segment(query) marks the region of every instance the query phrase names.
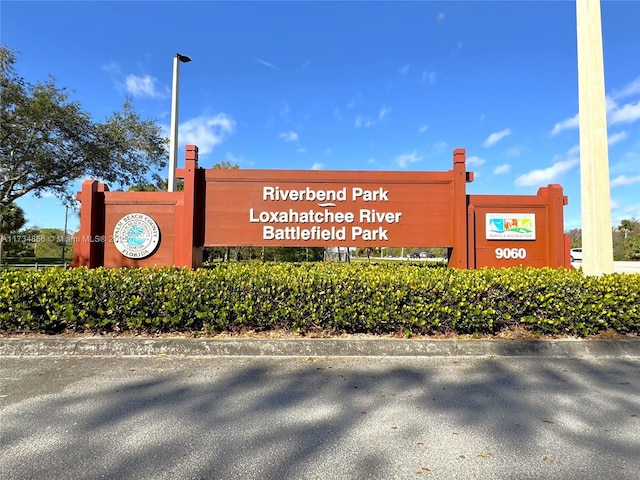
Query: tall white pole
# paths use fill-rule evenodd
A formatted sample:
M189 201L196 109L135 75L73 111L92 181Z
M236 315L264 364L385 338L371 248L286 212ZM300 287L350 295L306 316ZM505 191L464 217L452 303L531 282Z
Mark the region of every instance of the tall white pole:
M170 135L169 160L168 191L172 192L175 191L176 177L175 177L177 161L178 145L178 122L179 100L179 62L187 63L191 61L191 57L177 53L174 58L173 63L172 97Z
M175 175L176 171L177 152L178 122L179 98L178 89L179 91L179 58L177 54L173 60L172 100L171 108L170 129L169 165L168 184L168 192L174 192L176 179Z
M576 0L578 71L580 157L581 185L581 210L583 261L582 266L585 275L598 275L613 273L613 253L610 202L610 190L604 73L600 0Z

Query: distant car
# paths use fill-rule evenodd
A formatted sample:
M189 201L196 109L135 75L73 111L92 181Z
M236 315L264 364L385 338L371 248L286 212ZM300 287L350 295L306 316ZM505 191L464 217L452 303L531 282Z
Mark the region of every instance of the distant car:
M575 248L570 250L570 260L571 262L582 261L582 248Z
M409 255L409 258L413 259L417 258L421 258L420 257L419 253L415 252Z
M425 252L420 252L419 257L422 258L427 258L427 253Z

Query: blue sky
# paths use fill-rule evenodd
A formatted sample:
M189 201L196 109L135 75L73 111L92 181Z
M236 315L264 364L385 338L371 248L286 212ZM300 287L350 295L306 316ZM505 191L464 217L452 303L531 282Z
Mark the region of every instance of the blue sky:
M454 148L467 148L468 168L477 179L467 187L470 194L535 194L539 187L559 182L570 199L565 211L565 229L580 227L579 145L575 1L373 2L291 1L287 2L51 1L37 2L2 0L0 42L19 52L17 71L30 82L41 81L51 74L99 121L120 108L129 94L138 113L168 128L173 58L178 51L194 59L180 68L180 166L185 142L198 144L203 168L225 160L245 168L351 170L449 170ZM601 1L608 118L609 154L613 225L640 213L640 1L605 1ZM54 197L20 199L31 226L63 227L65 210ZM78 227L76 216L70 216L70 229Z

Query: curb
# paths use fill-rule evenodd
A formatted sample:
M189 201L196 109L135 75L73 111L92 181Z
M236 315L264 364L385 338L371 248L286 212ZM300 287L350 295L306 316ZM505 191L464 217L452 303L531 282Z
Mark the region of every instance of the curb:
M127 356L142 357L162 355L179 356L242 356L265 357L277 356L296 357L476 357L490 356L513 357L618 357L640 358L640 339L626 340L596 340L574 339L544 340L490 340L476 339L454 340L391 339L387 338L307 339L196 339L171 338L151 339L128 338L5 338L0 340L0 357L114 356Z

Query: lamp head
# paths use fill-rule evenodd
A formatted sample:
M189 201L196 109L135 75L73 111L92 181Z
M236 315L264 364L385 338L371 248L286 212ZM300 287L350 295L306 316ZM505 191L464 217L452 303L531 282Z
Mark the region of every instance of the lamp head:
M178 59L180 61L184 63L190 62L191 60L192 59L188 56L177 53L176 56Z

